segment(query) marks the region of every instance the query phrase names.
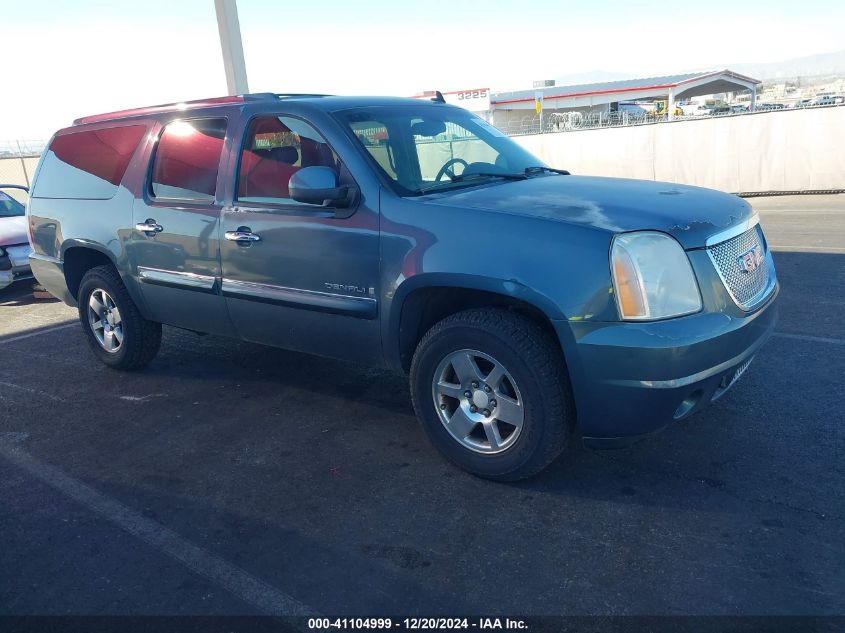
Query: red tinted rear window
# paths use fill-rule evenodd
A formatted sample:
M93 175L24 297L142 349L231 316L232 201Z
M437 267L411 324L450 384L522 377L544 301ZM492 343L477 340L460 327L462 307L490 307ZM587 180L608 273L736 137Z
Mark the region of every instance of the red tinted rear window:
M147 129L145 125L127 125L94 130L65 133L55 137L45 155L33 192L33 197L52 198L107 199L114 195L141 140Z

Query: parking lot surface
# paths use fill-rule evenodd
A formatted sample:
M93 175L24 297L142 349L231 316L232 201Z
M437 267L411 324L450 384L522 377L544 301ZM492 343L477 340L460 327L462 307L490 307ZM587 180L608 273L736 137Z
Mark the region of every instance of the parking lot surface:
M446 464L426 441L414 418L405 378L380 370L166 328L161 355L143 372L119 373L100 365L90 353L71 308L54 301L33 301L29 285L16 285L0 295L0 614L236 614L287 613L429 615L654 614L845 614L845 423L842 383L845 366L845 196L754 198L775 257L782 288L779 329L739 383L709 410L629 448L599 453L575 444L542 476L516 485L481 481Z

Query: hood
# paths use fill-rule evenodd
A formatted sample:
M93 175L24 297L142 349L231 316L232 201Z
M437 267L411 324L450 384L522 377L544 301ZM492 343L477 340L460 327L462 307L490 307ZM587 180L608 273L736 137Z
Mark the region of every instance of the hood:
M754 215L749 203L738 197L711 189L643 180L574 176L536 176L526 180L509 182L421 198L421 202L522 215L596 227L615 233L636 230L655 230L669 233L679 241L685 249L703 247L708 237L742 222Z
M0 217L0 246L6 246L29 243L27 228L27 218L23 216L17 216L13 217Z

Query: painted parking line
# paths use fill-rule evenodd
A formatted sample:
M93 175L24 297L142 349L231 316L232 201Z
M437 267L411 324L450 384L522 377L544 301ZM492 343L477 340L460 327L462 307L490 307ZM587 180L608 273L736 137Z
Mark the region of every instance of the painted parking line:
M811 342L839 345L845 345L845 339L813 336L809 335L797 334L778 332L773 333L774 338L775 337Z
M20 444L27 435L19 433L0 433L0 457L16 466L160 551L266 614L276 616L307 616L316 614L312 609L239 567L220 558L182 537L165 526L142 515L116 500L69 476L54 466L41 461L24 451Z
M4 387L23 391L50 400L58 402L66 403L67 400L44 391L39 390L9 382L4 381L0 381L0 387Z
M770 249L776 252L780 251L795 252L816 252L823 253L827 252L834 253L845 253L845 248L829 246L811 246L789 245L779 245L771 244Z
M80 324L76 321L49 328L37 330L21 335L9 338L0 339L0 345L26 339L33 337L51 333L57 331L79 326Z

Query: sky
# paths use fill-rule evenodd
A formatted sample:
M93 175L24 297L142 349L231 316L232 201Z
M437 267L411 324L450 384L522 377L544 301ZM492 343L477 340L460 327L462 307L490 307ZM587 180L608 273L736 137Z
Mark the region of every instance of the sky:
M531 81L599 70L644 77L723 67L731 63L765 63L841 49L845 2L829 0L736 0L703 2L555 0L450 0L237 0L250 90L254 92L306 92L408 96L428 89L451 90L484 87L500 90L531 88ZM79 116L132 107L224 95L226 86L213 0L0 0L1 33L0 78L4 86L0 107L0 142L16 139L44 139Z

